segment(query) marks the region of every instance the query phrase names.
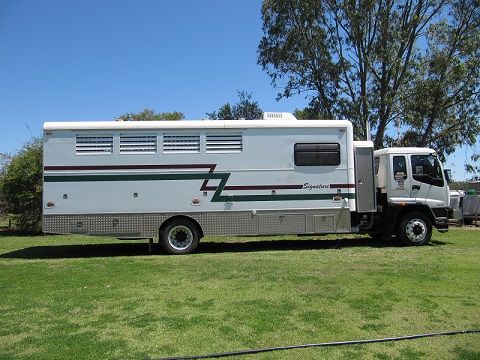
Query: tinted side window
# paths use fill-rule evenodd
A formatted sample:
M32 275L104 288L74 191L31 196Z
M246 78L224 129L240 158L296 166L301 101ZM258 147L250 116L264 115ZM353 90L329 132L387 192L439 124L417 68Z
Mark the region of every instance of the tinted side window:
M444 184L443 175L441 169L440 164L436 156L430 155L412 155L411 158L412 171L413 179L418 181L436 186L442 187Z
M407 177L407 169L405 156L394 156L393 159L393 170L394 178L398 180L405 180Z
M296 166L338 166L340 163L340 144L310 143L297 143L294 147L294 162Z

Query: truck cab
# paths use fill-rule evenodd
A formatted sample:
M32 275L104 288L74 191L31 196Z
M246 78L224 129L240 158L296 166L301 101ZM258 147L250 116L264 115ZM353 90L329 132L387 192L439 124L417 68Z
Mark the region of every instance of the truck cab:
M387 236L395 234L405 243L409 245L420 245L430 240L432 224L440 231L446 231L448 226L449 188L447 180L441 164L434 150L426 148L387 148L374 151L375 181L379 210L382 214L381 218L384 219L383 232Z

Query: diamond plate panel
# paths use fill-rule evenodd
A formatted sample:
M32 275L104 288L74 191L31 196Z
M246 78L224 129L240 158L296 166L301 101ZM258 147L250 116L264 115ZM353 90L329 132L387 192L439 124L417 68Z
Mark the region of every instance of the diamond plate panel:
M258 214L258 233L266 235L273 234L286 234L291 233L295 234L300 233L305 233L306 229L306 214L293 214L277 213L275 214Z
M87 220L79 220L75 221L70 221L69 232L69 233L78 234L89 234L90 230L89 229L89 221Z
M314 220L314 228L316 233L331 233L335 232L335 216L333 215L315 215L313 216Z
M90 220L90 233L94 235L104 235L127 236L141 236L143 231L143 214L120 215L110 214L109 215L105 215L94 217Z
M164 222L175 216L187 216L198 222L205 235L244 235L322 233L328 232L337 233L345 233L351 231L350 213L349 208L343 209L320 209L276 210L228 212L202 212L168 213L122 214L54 215L46 215L43 219L43 230L47 233L57 233L61 234L76 233L100 235L151 237L157 237L160 228ZM321 217L325 218L324 222Z

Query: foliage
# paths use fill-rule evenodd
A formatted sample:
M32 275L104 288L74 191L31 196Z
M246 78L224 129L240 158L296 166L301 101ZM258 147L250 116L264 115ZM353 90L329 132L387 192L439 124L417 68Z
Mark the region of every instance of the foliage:
M469 185L468 181L453 181L449 183L449 186L450 190L464 190L469 189Z
M471 177L471 181L478 180L480 180L480 151L479 153L477 148L473 153L471 157L472 163L470 164L466 164L465 167L467 172L475 174Z
M309 107L305 107L304 109L295 109L293 114L297 119L302 120L309 120L320 119L325 118L322 115L317 109Z
M262 117L263 111L260 107L257 101L252 100L252 94L245 91L238 91L238 102L232 105L230 103L226 103L217 110L210 113L206 113L209 119L220 120L230 120L247 119L245 120L259 119Z
M332 57L332 46L327 30L321 22L325 17L325 7L321 1L287 0L264 0L262 7L262 14L264 35L261 40L258 49L258 62L271 77L273 85L284 85L283 92L278 94L278 98L291 96L293 93L314 92L311 105L326 118L333 119L335 112L334 105L338 95L340 66Z
M7 153L0 153L0 188L1 190L1 186L2 180L7 169L7 167L10 162L12 158L12 155ZM0 218L6 215L5 212L5 207L3 199L3 198L0 191Z
M273 85L283 88L278 97L288 97L295 93L305 93L311 100L309 107L315 109L322 117L351 119L355 126L357 138L365 138L367 121L375 133L375 147L380 148L397 140L410 145L435 147L442 157L461 143L474 143L479 127L479 55L480 43L479 8L477 0L380 0L358 1L334 0L265 0L262 5L263 35L258 47L258 62L271 78ZM405 134L399 139L392 138L392 125Z
M8 214L12 214L12 219L17 229L24 232L39 232L41 229L42 205L42 151L43 147L42 140L38 138L34 138L23 147L21 151L14 155L9 163L6 167L0 182L0 199L1 213Z
M6 170L6 169L12 158L12 155L8 153L0 153L0 178L1 178Z
M169 112L157 113L155 110L147 108L137 113L128 113L121 115L117 118L117 121L150 121L171 120L180 120L184 119L184 114L180 112Z
M448 17L437 23L430 26L427 33L428 52L420 57L413 80L401 101L404 119L404 123L410 127L398 141L401 146L430 146L436 149L440 149L439 153L443 156L453 152L458 144L473 146L480 131L480 26L480 8L475 0L464 0L453 3L449 9Z
M374 338L453 329L479 328L480 278L480 250L479 231L453 229L444 235L434 232L431 246L407 248L373 242L370 238L354 238L346 235L322 237L289 236L209 238L200 243L199 253L186 256L147 256L147 242L125 242L113 238L70 235L23 237L0 233L1 313L0 359L150 359L284 345ZM283 351L245 358L253 359L478 359L480 355L479 333L390 343Z

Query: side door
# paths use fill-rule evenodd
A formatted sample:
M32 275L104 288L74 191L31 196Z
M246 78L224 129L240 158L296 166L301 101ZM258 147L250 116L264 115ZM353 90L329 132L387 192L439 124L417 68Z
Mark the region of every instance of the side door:
M420 203L424 203L428 205L432 208L439 207L445 207L447 202L445 191L445 182L440 164L437 158L434 154L419 154L417 155L411 155L411 171L412 175L411 184L411 197L416 199Z
M390 186L389 192L391 198L396 198L400 201L410 198L410 172L407 165L408 163L408 159L406 155L398 154L394 154L390 156L390 175L389 173L390 182L389 180Z

